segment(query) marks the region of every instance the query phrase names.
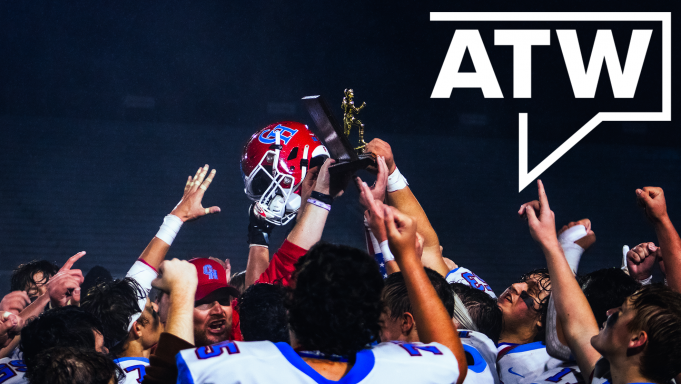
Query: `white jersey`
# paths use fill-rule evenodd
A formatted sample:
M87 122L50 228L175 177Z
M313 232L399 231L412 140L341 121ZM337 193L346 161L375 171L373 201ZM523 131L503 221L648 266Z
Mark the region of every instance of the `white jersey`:
M141 383L145 375L145 370L149 363L149 359L142 357L125 357L123 358L114 359L114 362L120 366L125 373L126 377L125 381L118 384L137 384Z
M468 360L468 372L463 384L499 384L500 382L496 368L497 350L493 342L485 335L479 332L464 330L459 330L458 333Z
M497 369L501 382L505 384L518 384L524 381L533 380L545 371L553 369L564 363L563 361L552 357L547 353L545 344L542 341L519 345L509 348L500 347L497 364Z
M449 283L460 283L468 285L479 290L483 291L496 300L497 297L489 285L482 279L471 271L463 267L459 267L447 273L446 280Z
M548 370L531 380L521 380L521 384L586 384L576 364L565 363L562 366Z
M24 377L26 370L26 366L22 360L18 359L13 359L13 357L8 357L0 359L0 384L28 384L28 381Z
M267 383L303 383L307 384L332 383L313 369L286 343L273 343L268 341L250 342L227 342L181 351L176 357L178 369L178 384L239 383L244 384ZM457 359L449 349L437 343L428 344L387 342L358 352L353 366L340 382L345 384L402 383L455 383L459 376Z

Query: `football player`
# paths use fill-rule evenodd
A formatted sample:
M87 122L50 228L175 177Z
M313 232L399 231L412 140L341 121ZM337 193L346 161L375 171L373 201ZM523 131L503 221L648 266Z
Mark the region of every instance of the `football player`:
M375 262L364 252L348 247L321 243L314 246L296 263L295 282L289 306L289 322L292 332L292 344L264 342L228 342L180 352L177 358L180 383L238 382L245 383L267 382L310 383L344 380L355 383L409 382L462 383L467 370L465 356L452 321L429 281L416 255L415 242L416 225L414 220L391 207L382 207L392 252L404 275L414 311L414 317L419 326L419 338L428 344L382 343L372 348L366 347L380 338L379 318L381 314L380 298L383 281Z
M554 215L550 209L548 199L542 183L538 180L539 200L524 204L518 213L527 215L531 235L541 246L553 277L556 313L562 324L564 336L584 377L593 382L609 382L615 384L642 382L666 383L681 371L681 294L659 285L646 286L626 299L622 306L609 310L606 324L600 332L588 302L576 281L556 237ZM672 276L680 272L676 268L681 260L681 240L668 217L663 191L659 188L647 187L636 191L640 204L644 207L649 218L653 222L661 245L665 250L664 257L668 274Z

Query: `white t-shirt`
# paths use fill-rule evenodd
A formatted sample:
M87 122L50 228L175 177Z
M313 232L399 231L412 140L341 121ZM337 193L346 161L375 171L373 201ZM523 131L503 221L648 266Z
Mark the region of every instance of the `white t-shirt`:
M496 300L497 297L489 285L482 279L471 271L463 267L459 267L447 273L446 280L449 283L460 283L468 285L479 290L483 291Z
M125 358L114 359L114 362L122 368L126 375L125 381L118 384L137 384L141 383L145 375L145 368L149 365L149 361L147 358L139 357L123 357Z
M338 382L329 381L314 370L286 343L273 343L268 341L250 342L232 342L226 341L215 345L180 351L176 357L178 369L178 384L239 383L244 384L267 383L304 383L308 384L329 383L355 384L386 383L455 383L459 376L457 360L449 349L438 343L423 344L418 342L410 344L393 342L383 343L357 353L355 363L349 372Z
M459 330L459 336L463 345L464 351L473 358L473 363L469 362L467 374L463 384L499 384L499 377L496 369L497 349L493 342L485 335L479 332L464 330Z
M26 371L26 366L22 359L16 359L12 357L8 357L0 359L0 384L24 384L29 382L23 377Z
M564 363L563 361L552 357L547 353L545 344L540 341L531 343L518 345L508 350L504 348L500 345L500 351L497 363L497 370L501 381L505 384L518 384L524 381L533 380L545 371L553 369L560 366Z

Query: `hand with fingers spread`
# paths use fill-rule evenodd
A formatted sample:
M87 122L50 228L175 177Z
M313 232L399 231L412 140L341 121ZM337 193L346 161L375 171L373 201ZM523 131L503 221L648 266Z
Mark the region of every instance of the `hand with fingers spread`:
M642 189L637 189L636 192L638 205L643 208L649 220L653 223L657 223L668 219L665 197L662 188L656 187L645 187Z
M366 209L370 208L368 199L377 200L375 201L383 202L385 198L386 189L388 177L388 169L384 157L378 155L377 159L378 169L377 179L370 189L369 187L370 195L364 195L360 194L360 204ZM362 191L360 184L368 185L356 176L355 180L362 193Z
M203 216L220 212L220 208L216 206L205 208L202 205L202 200L205 192L210 185L216 173L214 168L206 178L209 168L208 163L205 166L199 169L193 178L190 176L185 186L184 194L181 200L173 210L171 214L176 216L184 222L196 219Z
M4 296L0 302L0 313L9 312L18 315L22 310L28 306L31 302L28 295L25 291L14 291L5 296Z
M647 242L637 245L626 253L627 262L627 266L631 276L638 281L642 281L652 276L652 269L661 252L661 248L657 247L653 242Z
M80 286L83 282L84 278L81 270L76 269L72 270L71 268L75 262L84 256L86 252L82 251L69 258L59 271L48 281L48 293L53 307L62 307L68 305L78 305L81 297L81 290Z
M379 243L387 240L387 233L385 227L384 215L385 207L381 200L374 199L373 191L369 188L367 184L358 177L355 180L360 191L360 204L366 209L365 213L365 217L373 234L379 242Z
M544 247L551 245L558 244L555 225L555 215L550 209L548 199L542 182L538 179L537 183L538 187L539 200L532 201L524 204L520 207L518 214L527 219L531 235L535 241L539 242Z

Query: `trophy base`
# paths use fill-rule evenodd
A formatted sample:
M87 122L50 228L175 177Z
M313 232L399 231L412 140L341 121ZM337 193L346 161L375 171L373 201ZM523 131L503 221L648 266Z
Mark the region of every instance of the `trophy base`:
M344 173L352 174L357 171L365 169L371 166L376 166L376 156L371 153L366 153L358 155L359 160L343 160L338 162L334 164L329 167L329 171L331 175Z

